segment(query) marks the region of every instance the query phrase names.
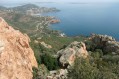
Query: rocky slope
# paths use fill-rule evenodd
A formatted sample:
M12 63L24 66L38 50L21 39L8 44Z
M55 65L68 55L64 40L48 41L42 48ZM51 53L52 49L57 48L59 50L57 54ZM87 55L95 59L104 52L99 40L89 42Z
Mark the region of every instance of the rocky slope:
M30 40L28 36L26 34L22 34L20 31L16 30L15 30L4 21L4 19L0 18L0 79L32 79L33 75L32 74L32 66L37 67L37 63L32 50L29 45Z
M48 75L47 78L49 79L68 79L68 75L67 77L68 73L68 69L71 67L73 67L74 63L76 58L81 58L81 57L85 59L86 57L87 59L89 55L87 49L86 51L86 47L84 43L83 42L79 42L75 41L73 42L65 48L60 50L60 51L57 52L57 55L59 56L57 56L59 60L58 60L61 65L63 68L62 70L62 68L57 70L50 71L49 77Z

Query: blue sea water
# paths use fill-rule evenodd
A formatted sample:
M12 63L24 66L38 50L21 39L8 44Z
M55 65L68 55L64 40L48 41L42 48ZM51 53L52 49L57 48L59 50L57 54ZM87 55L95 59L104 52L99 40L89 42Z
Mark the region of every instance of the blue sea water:
M56 30L59 30L69 36L86 35L86 36L91 34L92 33L102 34L106 34L114 37L119 40L119 3L113 3L109 2L111 3L34 3L36 4L43 7L55 7L60 10L61 10L60 12L44 14L46 15L55 16L61 20L61 22L57 24L53 24L51 27ZM11 6L7 4L4 6L12 7L17 5L21 5L19 4L11 4Z
M92 33L100 34L104 34L112 36L116 38L117 39L119 39L119 3L79 3L75 4L69 3L48 3L50 4L46 3L40 4L36 3L40 6L55 7L59 9L60 10L62 11L54 13L49 13L45 15L55 16L61 20L61 23L55 24L52 25L52 28L58 30L62 31L63 32L67 35L69 36L86 35L90 35Z

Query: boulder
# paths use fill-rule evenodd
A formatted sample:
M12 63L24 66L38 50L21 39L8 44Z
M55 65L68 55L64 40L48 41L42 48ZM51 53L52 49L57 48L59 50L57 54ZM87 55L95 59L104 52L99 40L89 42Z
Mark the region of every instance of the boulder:
M37 63L35 58L34 53L29 44L30 40L28 36L26 34L22 34L20 31L16 30L15 30L10 26L6 23L4 19L0 18L0 79L32 79L33 75L32 74L32 67L37 67Z
M46 48L51 49L52 47L52 46L47 44L44 42L40 42L40 44L44 46Z
M67 69L60 69L58 70L50 71L50 73L48 77L47 75L47 79L67 79L68 72Z
M88 52L87 52L85 44L82 42L78 42L76 41L70 44L70 45L63 49L57 52L57 53L59 57L59 61L62 65L64 67L69 65L73 65L74 62L76 57L80 57L87 58L88 56Z
M102 52L108 53L112 53L113 54L114 53L119 54L119 42L117 41L112 37L107 35L93 34L92 34L90 38L94 44L95 44L96 48L100 48L104 51Z

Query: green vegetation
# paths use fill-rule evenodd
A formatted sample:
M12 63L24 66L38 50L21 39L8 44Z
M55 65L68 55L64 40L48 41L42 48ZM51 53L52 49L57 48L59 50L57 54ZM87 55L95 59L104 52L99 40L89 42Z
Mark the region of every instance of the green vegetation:
M33 72L33 79L46 79L47 76L49 72L48 71L46 67L44 66L46 65L41 64L41 66L40 64L38 68L33 67L32 70L33 70L32 74Z
M2 17L3 15L3 19L4 17L6 21L12 26L16 29L18 29L24 33L26 33L30 35L34 35L39 32L41 33L41 30L43 32L47 30L48 28L47 29L48 23L45 23L48 21L46 19L49 17L38 17L27 15L22 14L18 13L7 13L5 14L1 14ZM42 23L38 26L38 30L37 27L36 26L40 23ZM9 16L4 16L7 15ZM37 31L35 30L37 29Z
M27 10L34 8L39 8L39 6L32 4L27 4L25 5L18 6L16 7L10 8L8 9L12 9L16 11L19 10L17 11L25 12Z
M52 35L52 34L49 36L45 36L44 34L44 38L43 36L40 40L37 40L37 38L31 38L31 43L30 44L33 49L35 53L34 53L37 60L38 64L45 64L49 71L50 70L54 70L59 68L60 67L58 61L54 56L55 54L56 56L56 54L60 49L64 48L72 42L75 41L82 41L86 38L84 37L60 37L56 35ZM52 46L52 48L45 48L42 44L38 43L34 43L34 40L36 40L40 42L44 41L46 43Z
M99 73L98 69L92 66L91 65L87 60L83 59L76 59L74 66L71 70L70 69L68 76L69 74L69 79L98 79Z
M45 36L40 40L43 41L48 44L52 46L52 50L53 48L55 55L57 51L69 45L71 42L76 41L82 41L86 38L84 37L60 37L56 35L50 35L50 38L49 36ZM53 53L53 52L52 51L52 53Z
M7 7L0 6L0 10L6 12L10 12L24 14L31 14L29 15L34 14L46 13L51 12L56 12L61 11L55 8L41 7L38 6L34 4L24 4L26 5L22 5L14 7L7 8Z
M41 56L41 58L42 62L41 60L42 64L44 64L48 69L49 70L56 70L60 67L59 66L57 58L55 58L49 54L45 54Z
M87 59L77 58L75 62L74 66L69 69L68 79L119 79L119 55L113 55L109 53L104 52L101 47L97 46L91 41L87 40L87 38L83 36L75 37L62 37L60 36L60 32L55 30L52 30L48 27L49 23L48 21L49 17L47 16L39 16L39 17L23 14L19 12L17 13L12 12L8 12L0 11L0 16L2 16L10 25L24 33L28 34L31 39L31 43L30 44L32 48L34 51L35 56L39 66L38 68L33 68L33 79L46 79L46 77L48 73L48 71L52 70L56 70L60 68L59 62L57 58L55 56L57 52L61 49L65 48L67 46L72 42L77 41L82 41L86 43L87 50L89 51L90 57ZM20 9L21 11L24 10L35 7L38 8L37 6L31 5L26 5L28 6L24 6L15 8L13 9L18 10ZM43 42L49 45L51 45L52 48L47 48L43 45L40 43ZM6 9L7 8L1 7L0 6L0 10ZM37 43L35 42L36 40L37 42ZM86 40L88 41L85 41Z
M119 79L119 56L114 57L109 55L107 56L101 56L103 55L98 52L92 52L91 55L92 56L88 59L77 58L73 67L69 70L69 74L67 75L69 75L69 79Z

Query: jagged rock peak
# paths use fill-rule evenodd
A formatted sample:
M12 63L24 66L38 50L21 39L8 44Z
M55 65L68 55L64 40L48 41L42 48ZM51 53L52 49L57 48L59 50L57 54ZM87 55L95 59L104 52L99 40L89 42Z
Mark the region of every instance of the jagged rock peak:
M37 63L35 57L34 58L34 53L29 44L30 40L28 36L26 35L28 34L23 34L19 31L18 30L14 30L14 29L6 23L4 19L0 17L0 79L32 79L33 75L32 74L32 67L37 67Z

